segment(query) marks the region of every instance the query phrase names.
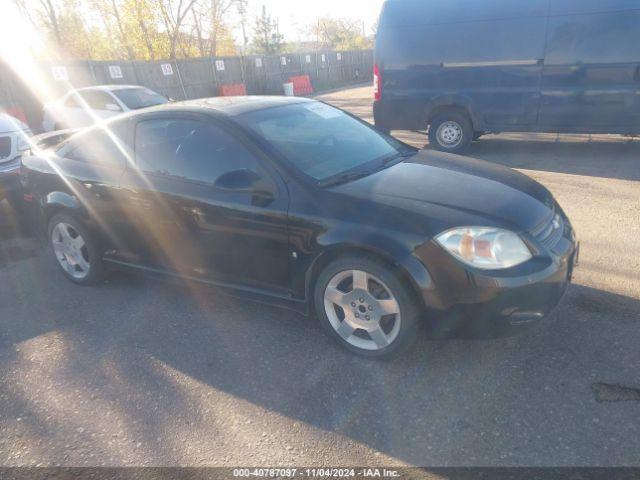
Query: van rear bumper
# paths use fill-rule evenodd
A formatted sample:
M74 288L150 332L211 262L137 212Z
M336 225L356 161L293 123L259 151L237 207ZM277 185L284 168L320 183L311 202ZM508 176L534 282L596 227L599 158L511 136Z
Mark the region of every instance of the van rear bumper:
M415 100L404 99L400 100L396 99L383 99L375 101L373 107L375 124L377 128L392 130L425 130L426 126L424 119L424 109L423 105Z

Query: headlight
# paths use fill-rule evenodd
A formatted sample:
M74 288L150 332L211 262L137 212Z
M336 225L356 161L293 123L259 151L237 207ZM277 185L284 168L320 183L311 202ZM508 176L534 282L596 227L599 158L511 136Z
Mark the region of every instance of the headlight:
M516 234L507 230L488 227L459 227L445 232L436 237L436 241L451 254L463 262L474 267L482 269L505 269L521 264L532 258L532 254L520 237Z

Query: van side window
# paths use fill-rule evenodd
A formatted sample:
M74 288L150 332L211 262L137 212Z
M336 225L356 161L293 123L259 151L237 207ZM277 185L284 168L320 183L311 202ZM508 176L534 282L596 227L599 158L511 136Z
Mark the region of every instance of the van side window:
M460 24L437 24L426 26L411 26L400 28L390 28L380 33L380 41L384 46L384 51L393 52L386 59L387 68L402 68L407 65L414 66L436 66L469 62L475 64L499 61L529 61L534 62L543 57L544 49L546 18L542 17L505 19L471 22ZM437 48L425 48L426 45L433 46L437 44Z
M586 15L571 15L550 17L546 64L551 65L573 65L583 63L640 63L640 10L632 11Z

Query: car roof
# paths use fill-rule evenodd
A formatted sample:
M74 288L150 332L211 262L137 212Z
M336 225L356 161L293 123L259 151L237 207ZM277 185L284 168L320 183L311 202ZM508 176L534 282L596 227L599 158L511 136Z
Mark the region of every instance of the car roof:
M232 97L216 97L185 101L166 104L153 107L147 110L159 111L166 110L180 110L184 111L193 110L207 110L228 116L235 116L250 112L276 107L304 103L312 103L316 100L301 97L271 96L240 96Z
M108 84L106 85L100 85L83 87L71 90L67 93L71 93L75 91L99 90L104 91L115 91L119 90L136 88L137 89L146 89L148 88L140 85L113 84Z

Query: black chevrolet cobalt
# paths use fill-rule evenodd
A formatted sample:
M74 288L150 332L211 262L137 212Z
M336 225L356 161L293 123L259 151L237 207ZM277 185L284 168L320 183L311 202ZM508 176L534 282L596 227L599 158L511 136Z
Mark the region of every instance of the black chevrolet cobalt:
M24 158L21 179L27 201L43 227L54 257L66 278L80 285L96 284L109 268L125 268L215 285L239 296L316 315L338 342L353 352L374 358L392 355L409 346L423 324L435 335L491 336L512 334L539 321L556 306L570 281L577 258L577 245L571 224L551 194L540 184L513 170L464 157L415 149L378 131L362 121L332 106L308 99L268 97L210 99L167 105L125 116L73 135L57 147Z

